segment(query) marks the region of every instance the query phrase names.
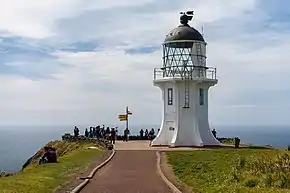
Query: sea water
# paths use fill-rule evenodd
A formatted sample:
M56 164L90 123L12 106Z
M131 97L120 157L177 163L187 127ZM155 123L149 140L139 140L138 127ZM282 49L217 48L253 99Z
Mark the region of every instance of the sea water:
M72 133L73 129L73 126L0 126L0 170L15 172L21 169L22 165L26 162L27 159L33 155L44 145L48 142L53 140L60 139L64 133ZM290 126L220 126L216 126L217 133L218 137L240 137L242 142L260 145L265 145L269 144L276 147L285 148L290 144ZM146 129L146 128L150 129L153 127L157 132L158 126L146 126L130 126L131 134L136 135L141 128ZM80 128L80 134L83 134L85 126ZM122 133L122 126L117 129Z

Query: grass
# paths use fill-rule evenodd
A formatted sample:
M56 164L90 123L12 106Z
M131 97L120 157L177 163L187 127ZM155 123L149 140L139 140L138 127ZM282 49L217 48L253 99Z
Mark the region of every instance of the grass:
M70 176L79 171L87 168L95 157L103 153L103 149L87 149L87 147L96 144L88 143L66 142L59 141L51 143L53 147L58 147L58 155L60 155L58 159L59 163L38 165L36 162L37 159L34 159L31 164L22 171L10 177L0 178L0 193L51 193L57 188L62 185L69 180Z
M290 165L290 161L289 154L282 150L266 149L262 150L254 149L217 149L215 150L199 150L188 152L168 152L167 154L169 163L172 167L175 174L179 179L192 188L195 193L201 192L202 193L243 193L247 192L252 193L279 193L290 192L290 189L285 188L285 183L290 185L288 177L290 172L283 167L286 164ZM274 181L272 174L275 174L276 179ZM290 167L287 167L290 171Z

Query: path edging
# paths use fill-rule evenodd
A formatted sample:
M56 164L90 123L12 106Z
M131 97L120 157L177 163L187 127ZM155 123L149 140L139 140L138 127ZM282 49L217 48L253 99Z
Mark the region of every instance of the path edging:
M113 148L111 155L103 162L93 169L91 173L90 173L88 177L86 177L84 181L72 190L70 193L79 193L90 181L93 177L97 171L107 164L113 157L115 154L116 153L114 149Z
M161 166L161 161L160 152L158 151L156 152L157 160L157 171L161 178L165 183L172 191L174 193L182 193L173 183L169 181L162 171Z

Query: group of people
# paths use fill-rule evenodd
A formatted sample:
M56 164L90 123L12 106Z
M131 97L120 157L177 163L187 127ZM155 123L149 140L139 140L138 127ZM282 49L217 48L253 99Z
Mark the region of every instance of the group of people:
M148 129L145 129L145 132L142 128L139 133L140 134L140 138L143 139L147 139L151 140L154 139L155 135L155 131L153 127L150 131L149 133ZM159 128L158 131L159 133Z
M85 137L90 138L104 139L109 140L114 144L116 139L118 130L116 129L119 127L113 128L107 127L105 128L104 124L102 127L99 125L95 127L86 128L84 133Z
M105 127L105 125L100 126L99 124L98 126L94 127L87 128L85 129L84 136L88 138L93 138L109 140L110 140L114 145L117 138L118 132L118 127L113 128L107 127ZM154 139L155 135L155 131L153 127L151 130L145 129L141 129L139 133L141 135L139 135L141 139L146 139L150 140ZM130 130L127 128L125 128L123 133L122 138L124 142L127 142L129 139L130 134ZM80 135L79 132L80 131L78 127L76 125L74 128L74 136L77 137ZM159 133L159 128L158 131Z

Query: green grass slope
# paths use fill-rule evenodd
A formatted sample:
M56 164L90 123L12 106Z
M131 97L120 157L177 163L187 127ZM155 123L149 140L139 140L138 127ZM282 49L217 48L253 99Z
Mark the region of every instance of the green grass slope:
M290 160L289 153L281 150L236 149L218 149L214 150L199 150L187 152L167 152L168 162L172 167L175 174L179 179L192 188L195 193L233 193L237 192L244 193L248 192L253 193L279 193L290 192L290 166Z
M102 154L105 151L100 147L97 149L88 149L88 147L97 145L92 143L78 142L53 141L47 145L57 148L58 159L59 163L48 164L38 165L38 158L42 155L43 149L38 152L29 160L30 162L24 170L10 177L0 178L0 193L50 193L63 184L68 180L71 175L79 171L84 169L89 166L93 159Z

